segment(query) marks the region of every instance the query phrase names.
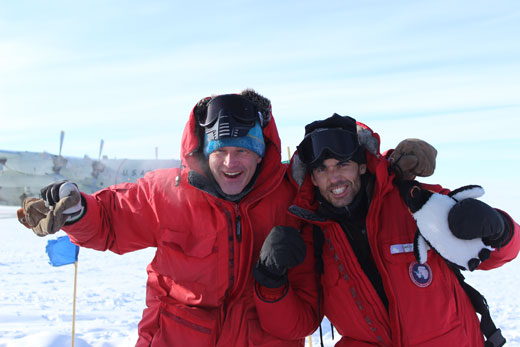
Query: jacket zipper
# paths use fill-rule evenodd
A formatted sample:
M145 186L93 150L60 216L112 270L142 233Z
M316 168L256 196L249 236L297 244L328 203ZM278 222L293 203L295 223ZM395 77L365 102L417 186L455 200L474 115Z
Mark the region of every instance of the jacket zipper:
M242 235L241 226L241 217L240 212L237 205L235 203L234 207L236 216L235 235L238 242L241 242Z
M238 242L242 241L242 226L240 222L240 215L237 216L236 225L236 234L237 240Z

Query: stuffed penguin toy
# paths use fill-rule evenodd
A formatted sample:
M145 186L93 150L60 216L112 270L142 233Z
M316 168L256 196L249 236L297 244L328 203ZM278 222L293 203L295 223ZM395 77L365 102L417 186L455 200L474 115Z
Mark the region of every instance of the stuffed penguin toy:
M477 185L465 186L453 191L447 195L436 193L423 189L417 181L403 181L400 185L401 193L417 224L418 229L415 236L414 245L414 253L417 261L424 264L427 260L427 252L430 246L445 259L459 268L472 271L478 267L481 262L489 258L493 248L483 243L482 237L477 237L470 239L462 239L455 236L457 232L450 230L450 225L448 221L448 217L451 209L462 200L470 198L475 199L481 197L484 193L484 189Z

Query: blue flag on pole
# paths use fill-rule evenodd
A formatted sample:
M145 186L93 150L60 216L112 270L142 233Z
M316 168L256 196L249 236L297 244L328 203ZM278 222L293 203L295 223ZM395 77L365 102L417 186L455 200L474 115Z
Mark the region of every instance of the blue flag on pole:
M53 240L49 240L46 247L46 252L49 257L49 262L51 265L56 267L64 265L71 264L75 263L78 259L79 250L79 246L73 244L68 236L63 236Z

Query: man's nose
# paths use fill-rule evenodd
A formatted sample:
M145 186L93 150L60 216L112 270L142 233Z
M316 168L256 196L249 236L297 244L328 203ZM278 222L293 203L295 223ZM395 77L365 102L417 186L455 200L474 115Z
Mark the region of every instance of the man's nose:
M331 183L334 183L341 180L340 172L334 167L330 167L332 168L328 168L328 178Z
M235 162L236 160L236 156L232 153L227 153L227 154L224 159L224 164L228 166L232 166Z

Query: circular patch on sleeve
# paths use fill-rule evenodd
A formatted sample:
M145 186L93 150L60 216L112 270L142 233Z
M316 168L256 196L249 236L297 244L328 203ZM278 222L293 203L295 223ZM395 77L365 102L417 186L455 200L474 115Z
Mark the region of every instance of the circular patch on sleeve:
M421 264L416 262L412 262L409 267L409 275L412 281L416 286L421 287L426 287L430 285L432 281L432 271L430 267L427 263Z

